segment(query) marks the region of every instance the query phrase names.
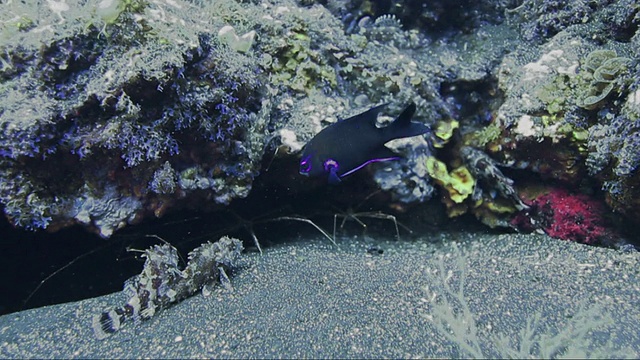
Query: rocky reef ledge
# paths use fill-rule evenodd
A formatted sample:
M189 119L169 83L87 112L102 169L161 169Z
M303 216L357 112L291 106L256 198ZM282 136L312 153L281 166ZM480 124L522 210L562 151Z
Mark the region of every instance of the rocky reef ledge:
M607 227L640 222L640 127L639 8L634 0L559 3L555 1L499 1L486 3L434 1L424 6L396 1L218 1L214 3L180 0L59 0L33 7L14 0L0 4L0 199L5 216L18 228L57 230L77 223L107 238L121 227L177 209L216 210L250 194L257 176L263 176L272 160L294 164L268 181L291 189L290 197L322 185L297 177L297 155L304 144L327 125L382 103L389 103L387 115L396 114L411 101L418 105L415 120L431 126L434 133L389 144L402 160L369 166L361 172L385 192L384 211L403 211L430 200L442 201L450 218L470 213L489 226L541 232L586 243L607 243ZM586 221L589 234L572 235ZM558 210L556 203L571 204Z

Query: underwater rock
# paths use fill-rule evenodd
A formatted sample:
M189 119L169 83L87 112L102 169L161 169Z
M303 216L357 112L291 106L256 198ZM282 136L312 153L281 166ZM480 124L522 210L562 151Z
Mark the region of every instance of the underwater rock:
M570 192L562 188L549 187L535 192L531 192L532 198L529 203L529 207L527 211L520 212L510 223L522 231L541 231L555 238L593 245L613 246L620 237L611 227L611 223L607 220L608 212L603 202L597 200L584 194Z
M551 3L529 3L516 11L543 25L543 45L518 42L514 11L505 15L506 3L454 5L439 0L417 9L417 3L325 2L282 0L261 3L226 0L214 3L182 1L102 1L97 4L71 0L47 3L39 13L19 1L0 5L0 204L14 226L53 230L79 223L106 238L123 226L185 206L197 209L219 209L248 194L260 172L264 153L294 161L306 142L328 125L377 104L389 103L388 114L400 113L403 104L416 103L416 120L431 126L446 118L452 131L442 128L435 137L388 144L403 160L371 167L368 174L395 201L406 203L426 202L434 195L434 180L429 174L428 159L433 157L454 169L460 167L460 147L475 146L496 161L550 178L574 183L586 175L595 176L608 194L609 203L629 215L637 197L632 190L638 174L631 138L626 145L608 144L599 134L616 117L637 118L637 41L628 1L616 1L608 7L579 8L589 19L588 24L578 24L564 12L544 26L540 11ZM615 38L603 23L609 17L624 34ZM604 148L621 148L619 159L605 156ZM301 179L288 175L280 178L284 187ZM486 206L506 211L504 205L488 201ZM591 96L603 97L590 106L583 101ZM458 124L460 137L451 135Z
M604 45L596 44L584 36L591 28L578 26L563 30L541 46L539 56L520 49L505 57L498 74L500 86L505 96L494 121L485 131L467 136L470 142L482 143L489 154L496 157L502 163L537 173L544 179L553 179L575 184L595 175L611 207L640 222L636 201L637 195L633 185L637 183L638 159L630 150L634 141L634 121L625 120L633 105L634 92L630 91L637 82L637 61L631 60L637 52L636 46L611 40ZM493 129L493 136L488 139L489 129Z
M577 100L577 105L588 110L593 110L602 107L606 99L614 92L618 92L625 87L628 77L629 66L633 63L630 58L617 56L616 50L599 49L591 52L587 57L583 65L585 71L589 73L591 80L584 96Z
M256 25L252 10L231 0L220 6L198 7L181 2L112 1L99 3L68 2L65 10L49 6L36 13L21 3L2 4L2 23L19 13L33 24L28 28L2 25L0 36L1 62L0 81L0 157L0 200L9 219L17 226L54 230L77 222L108 238L116 229L152 214L159 216L174 204L213 200L209 207L226 205L234 198L246 196L257 173L267 137L266 129L270 110L266 76L260 71L256 56L240 53L217 40L216 33L226 25L220 18L231 14ZM183 187L189 172L198 174L207 186Z
M608 119L590 128L588 143L588 154L586 160L586 164L590 175L602 182L602 189L605 193L607 203L616 211L635 219L640 219L640 150L640 120L628 118L625 114L609 120Z
M379 19L374 32L356 36L345 35L338 19L322 6L302 7L290 0L258 5L228 0L217 3L123 1L115 0L96 4L67 0L64 9L51 6L36 14L23 3L2 4L0 43L0 116L0 201L9 220L18 227L53 230L79 223L107 238L117 229L148 216L161 216L173 208L217 209L249 194L255 177L259 174L263 153L280 137L292 150L277 156L290 156L329 123L355 108L350 99L362 99L359 108L393 100L388 112L396 112L398 104L416 101L420 117L434 120L447 106L437 95L443 66L426 59L420 61L390 45L379 42L389 35L400 43L411 42L415 33L400 31L400 23L392 17ZM412 177L424 185L419 200L429 199L431 189L427 178L404 165L402 183ZM424 44L417 42L410 48L415 51Z

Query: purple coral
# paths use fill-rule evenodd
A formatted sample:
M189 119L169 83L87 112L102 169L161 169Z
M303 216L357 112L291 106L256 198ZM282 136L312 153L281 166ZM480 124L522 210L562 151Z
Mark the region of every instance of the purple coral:
M140 2L138 10L125 11L107 28L88 26L96 23L93 10L77 8L80 18L55 32L26 32L6 43L1 58L0 115L0 198L4 212L15 225L28 228L59 228L79 222L107 237L117 229L150 213L160 214L178 197L195 191L204 198L221 198L226 203L247 193L258 170L267 121L266 113L260 113L267 77L259 71L257 57L228 50L201 28L200 13L195 8L173 14L174 9L163 9L174 18L186 19L179 31L163 22L148 22L146 7L153 8L158 4ZM181 188L178 173L195 168L209 186L194 188ZM161 167L170 159L172 169Z

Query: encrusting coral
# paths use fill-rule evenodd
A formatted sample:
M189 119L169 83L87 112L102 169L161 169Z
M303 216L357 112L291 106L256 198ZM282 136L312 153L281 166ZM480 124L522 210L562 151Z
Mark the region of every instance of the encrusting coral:
M428 201L438 187L454 213L472 212L495 226L523 207L509 174L497 168L504 166L574 185L589 175L601 188L609 206L637 220L638 175L635 120L638 116L637 5L629 0L568 4L532 0L512 9L505 3L471 4L463 9L443 1L425 3L369 2L302 2L279 0L259 3L227 0L217 2L112 0L96 3L67 0L62 8L49 1L38 14L20 1L3 4L0 19L0 198L6 216L18 227L53 230L79 223L105 237L148 216L161 216L173 208L219 209L249 194L261 169L264 153L283 144L274 156L292 159L308 140L331 123L381 103L389 103L388 113L396 113L404 103L416 102L416 121L432 126L433 134L387 145L400 156L398 161L367 166L372 178L398 206ZM282 182L297 181L293 176L282 176ZM521 38L537 40L525 46Z
M0 201L6 205L5 214L18 226L55 229L80 222L106 238L126 224L138 221L149 214L161 215L166 209L190 196L191 200L211 198L219 205L226 205L234 198L247 195L258 169L267 135L264 130L268 122L268 99L262 99L267 84L265 75L259 71L256 59L221 41L211 32L223 29L228 14L246 15L245 10L233 2L200 10L186 4L115 0L92 3L69 4L64 10L49 4L33 21L33 27L15 32L3 27L0 45L3 65L0 71L1 119L0 153L2 157L0 169ZM200 187L183 187L179 179L194 169L201 178ZM2 18L18 13L30 15L30 9L14 3L3 5ZM39 32L34 29L50 26L56 31ZM19 191L27 188L29 195Z
M522 231L541 231L555 238L593 245L605 245L610 246L615 244L619 237L611 227L611 223L607 218L607 212L603 203L584 194L574 193L562 188L548 187L529 192L532 198L529 202L530 210L526 213L520 213L511 220L511 224L516 228Z
M618 92L626 86L628 72L628 68L631 64L631 58L617 56L615 50L598 49L590 53L587 57L584 64L584 69L590 76L589 86L586 92L581 99L579 99L577 105L589 110L593 110L603 106L604 101L610 96L612 92Z

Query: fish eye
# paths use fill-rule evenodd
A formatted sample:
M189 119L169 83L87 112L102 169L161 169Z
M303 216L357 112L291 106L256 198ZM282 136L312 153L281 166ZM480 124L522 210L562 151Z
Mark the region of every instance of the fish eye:
M310 157L306 157L308 158L304 158L300 163L300 173L309 173L311 170L311 166Z
M323 165L325 171L330 171L330 170L335 168L336 170L340 167L339 166L338 162L333 159L329 159L325 161Z

